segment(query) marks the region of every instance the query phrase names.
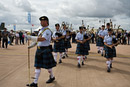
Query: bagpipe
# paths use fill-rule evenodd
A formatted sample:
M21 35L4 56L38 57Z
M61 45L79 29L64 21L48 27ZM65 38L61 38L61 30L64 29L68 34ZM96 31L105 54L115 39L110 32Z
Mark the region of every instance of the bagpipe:
M61 37L62 35L62 33L61 32L57 32L54 34L58 37ZM56 40L56 42L59 42L60 38L59 40Z
M87 34L84 34L84 39L88 39L89 38Z
M118 39L114 38L112 38L112 43L115 44L118 42ZM116 46L119 44L115 45Z
M56 36L61 37L62 35L62 33L58 32L55 33Z
M86 34L84 34L83 37L83 41L86 39L88 39L90 37ZM86 41L85 40L85 42L86 42ZM83 44L84 44L85 43L83 43Z
M65 42L66 41L68 41L66 40L71 38L71 31L67 29L66 32ZM69 37L69 38L68 39L68 37Z
M70 35L71 33L71 31L70 30L66 30L66 35Z

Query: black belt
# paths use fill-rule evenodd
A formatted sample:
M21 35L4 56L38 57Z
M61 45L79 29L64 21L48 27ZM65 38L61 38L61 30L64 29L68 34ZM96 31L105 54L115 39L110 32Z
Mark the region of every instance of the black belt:
M45 49L49 48L49 46L37 46L37 49Z

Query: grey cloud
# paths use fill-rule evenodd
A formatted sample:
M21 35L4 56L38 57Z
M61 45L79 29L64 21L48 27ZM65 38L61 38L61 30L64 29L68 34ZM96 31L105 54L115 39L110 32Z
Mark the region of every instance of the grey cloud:
M0 6L0 10L1 14L0 15L0 21L4 21L7 23L14 23L21 24L21 27L19 28L25 28L25 27L30 29L30 25L29 27L25 26L28 22L27 21L27 12L29 12L30 10L32 17L32 24L36 25L40 25L39 20L38 20L40 16L45 15L49 17L50 23L50 27L54 28L54 24L57 23L62 23L62 21L65 21L73 24L73 27L78 28L79 25L81 25L81 20L84 20L86 26L87 25L88 25L98 28L101 24L99 24L99 20L102 20L102 24L104 19L106 19L106 22L109 22L110 17L112 19L114 23L118 24L122 24L123 27L127 27L128 28L130 24L130 20L127 19L130 19L130 4L129 6L130 1L128 0L13 0L13 2L10 0L5 0L5 1L1 1ZM5 3L10 2L10 4L6 5L3 4L1 5L2 2ZM10 12L6 11L8 8ZM4 10L5 8L6 10ZM35 25L34 27L36 27Z
M6 9L6 6L4 4L0 3L0 11L9 11L7 7Z
M63 7L62 5L61 8L64 12L65 14L73 16L86 17L90 17L105 18L111 18L115 16L116 15L122 14L126 14L130 16L130 9L129 11L130 5L129 6L130 1L128 0L104 0L106 1L102 0L83 0L81 1L77 0L74 2L68 1L68 3L63 3Z
M14 0L16 6L20 8L24 11L27 12L32 12L36 10L32 7L32 6L30 2L27 0Z
M119 0L122 4L121 12L126 14L126 15L130 17L130 0Z

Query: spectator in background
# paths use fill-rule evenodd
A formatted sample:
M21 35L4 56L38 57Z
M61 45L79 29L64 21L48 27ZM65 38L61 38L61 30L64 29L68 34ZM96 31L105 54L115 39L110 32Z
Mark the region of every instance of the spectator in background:
M2 33L0 29L0 31L0 49L1 47L1 43Z
M76 38L76 33L75 30L72 34L72 43L76 43L75 36Z
M18 31L17 33L16 31L15 38L15 45L18 45L19 35Z
M10 44L10 45L14 45L11 43L13 43L14 35L14 33L12 29L9 34Z
M4 28L4 31L2 32L2 38L4 39L2 40L2 47L5 48L6 45L6 50L8 46L8 32L6 28ZM4 45L5 45L5 46Z
M94 45L94 41L95 35L92 31L91 36L91 41Z
M23 32L19 31L21 32L19 32L20 44L23 44L24 46L24 36Z
M125 30L122 36L122 44L126 45L127 40L126 42L126 36L127 34Z
M28 41L27 36L27 31L26 33L25 31L24 36L26 42L27 44L27 39Z
M121 32L118 31L117 34L117 38L120 42L121 44Z
M127 35L128 39L128 46L130 43L130 31Z
M25 37L23 33L22 38L22 42L24 46L24 37Z

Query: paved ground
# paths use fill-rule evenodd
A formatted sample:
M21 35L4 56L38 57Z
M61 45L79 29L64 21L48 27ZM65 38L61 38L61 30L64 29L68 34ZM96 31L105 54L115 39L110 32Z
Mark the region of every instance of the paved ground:
M115 68L113 68L111 73L107 73L106 70L106 65L105 63L106 59L97 54L97 50L95 44L91 44L91 49L89 57L88 55L88 60L86 61L84 66L81 69L77 68L77 61L75 53L76 46L77 45L73 44L73 48L69 49L69 57L65 59L64 59L62 64L58 64L53 70L54 70L54 74L56 78L56 80L51 84L47 84L45 83L48 78L49 74L48 74L47 70L43 69L40 76L39 81L39 87L130 87L130 46L126 45L126 46L121 45L117 47L117 56L115 59L113 66ZM28 82L28 75L27 58L28 58L27 54L28 50L27 49L27 45L19 45L15 46L9 46L9 48L7 49L1 49L0 47L0 87L25 87ZM32 48L31 51L30 58L31 56L31 77L35 76L34 75L34 66L33 68L34 62L34 56L36 48Z

